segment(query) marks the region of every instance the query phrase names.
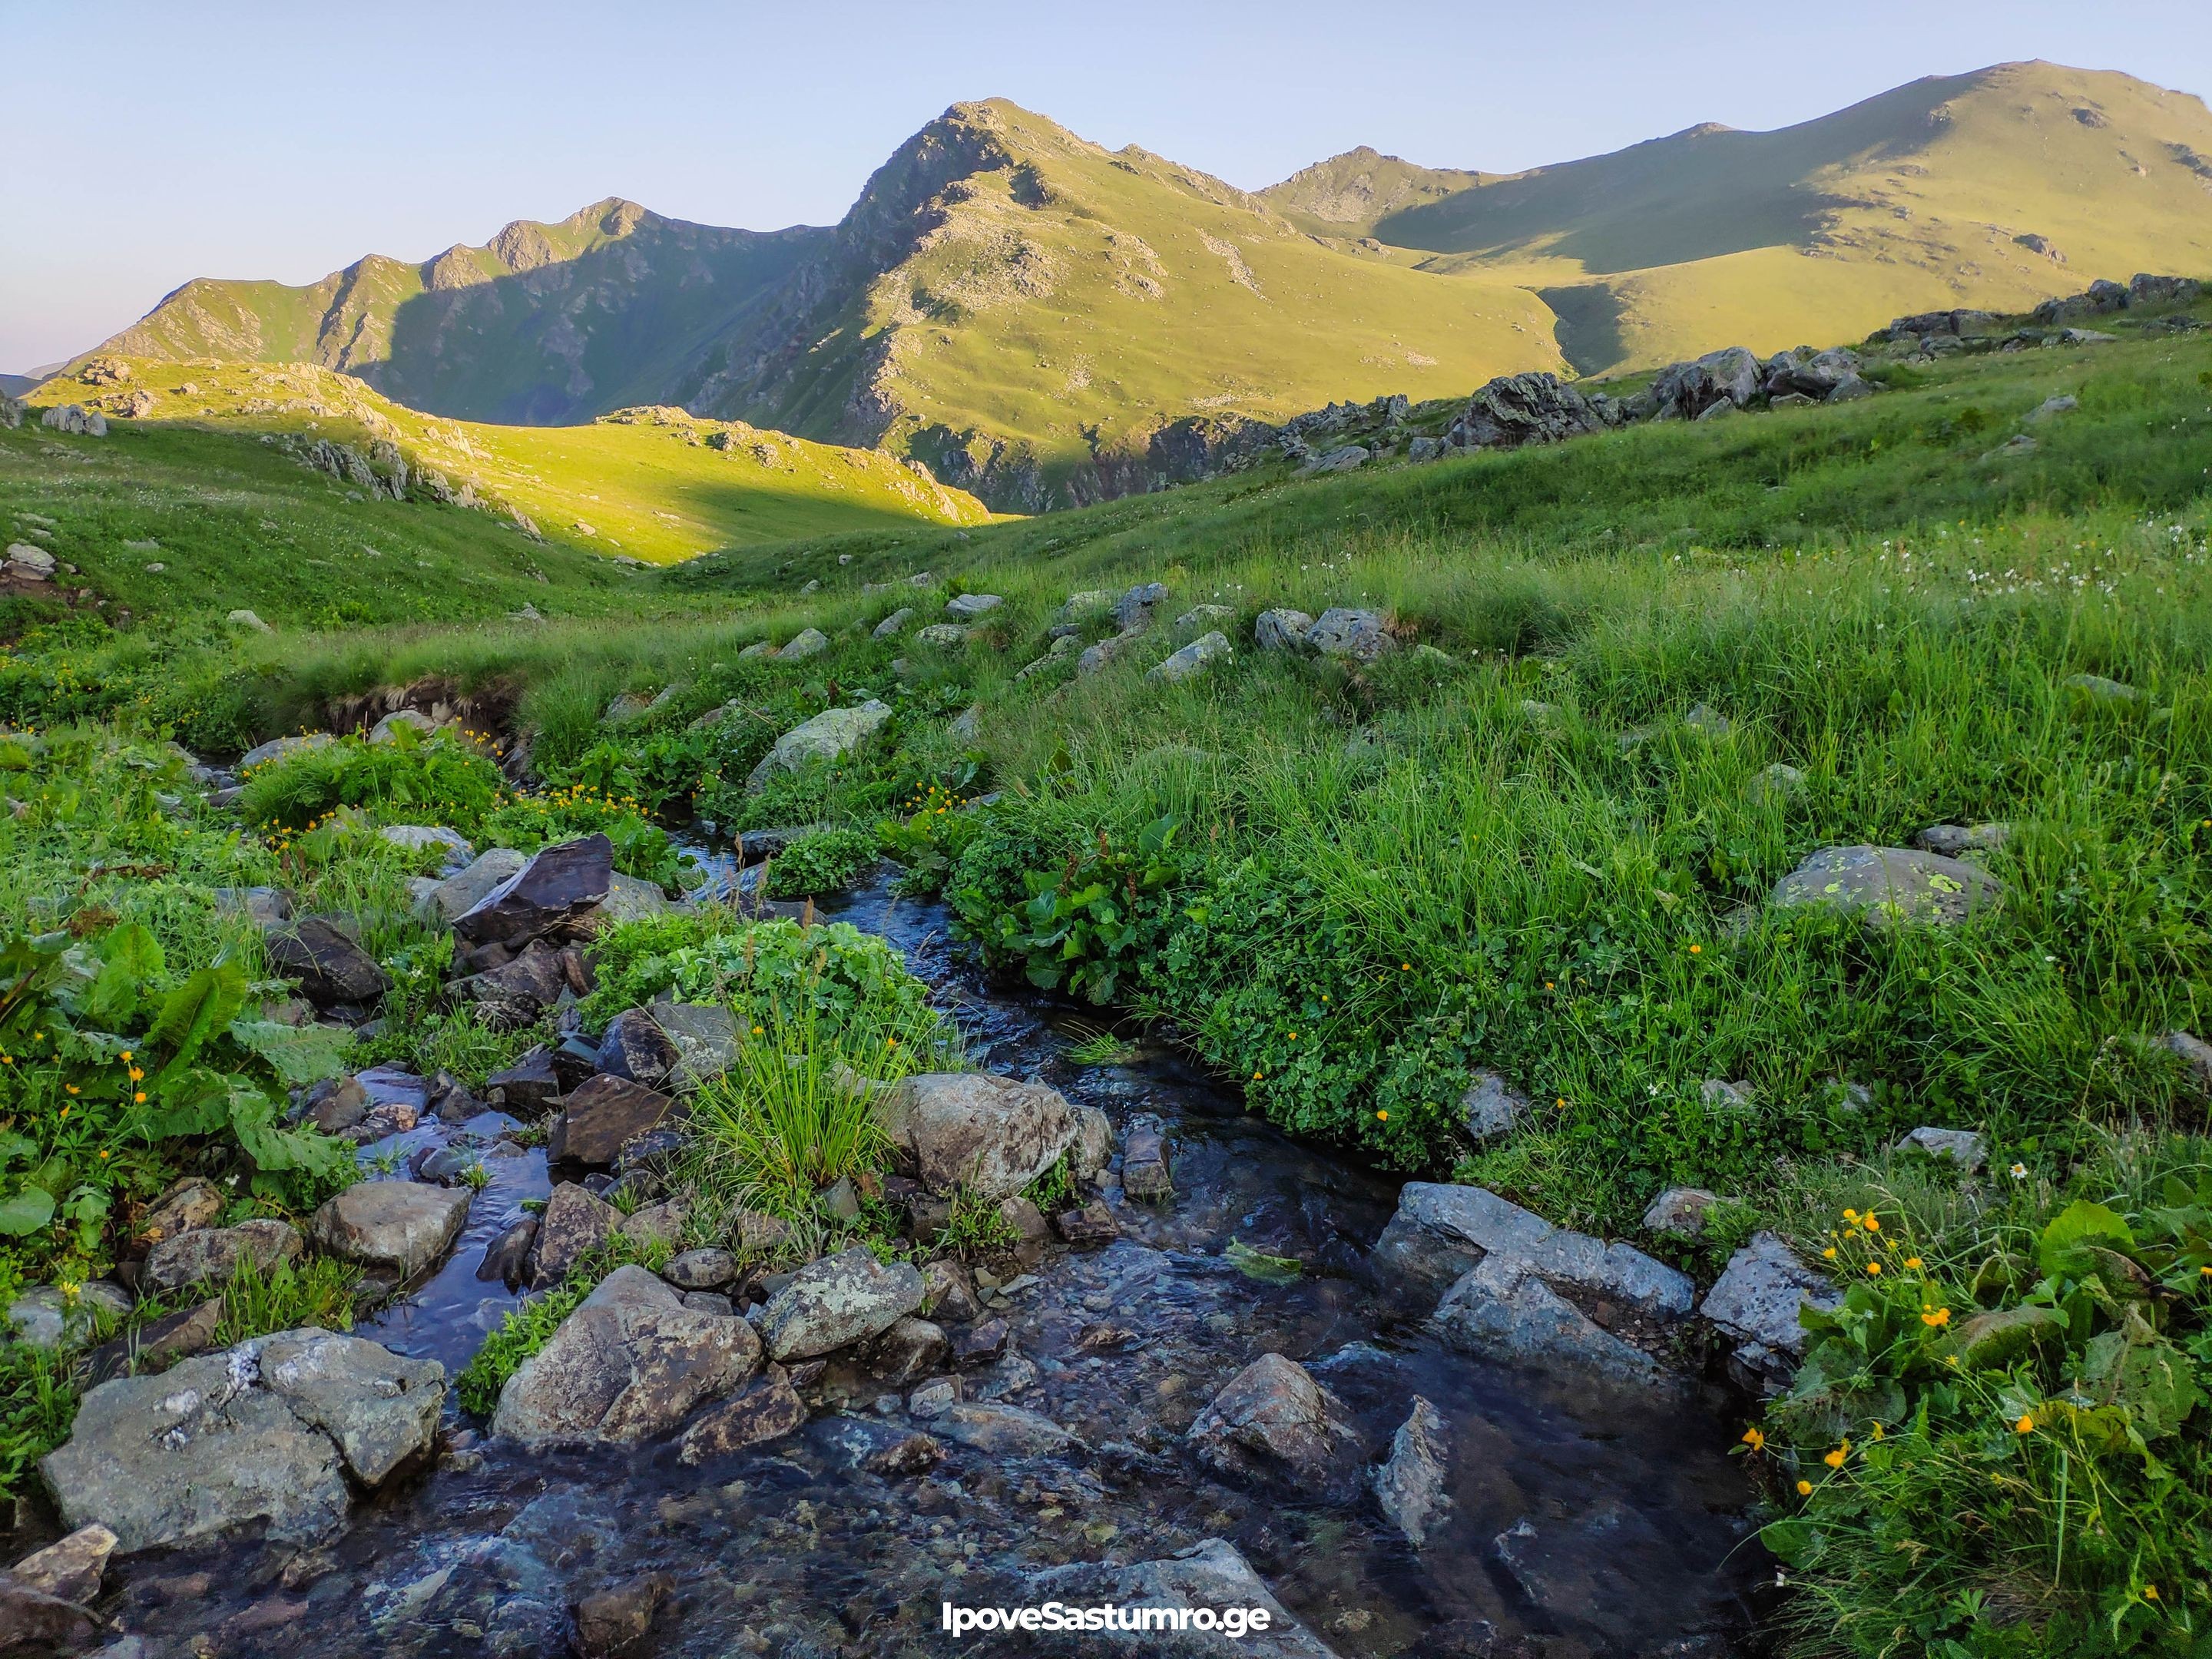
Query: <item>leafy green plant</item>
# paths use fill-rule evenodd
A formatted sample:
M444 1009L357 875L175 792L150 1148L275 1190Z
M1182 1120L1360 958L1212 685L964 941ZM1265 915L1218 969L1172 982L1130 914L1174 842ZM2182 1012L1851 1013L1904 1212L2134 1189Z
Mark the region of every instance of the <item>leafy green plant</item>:
M489 841L525 852L595 833L608 836L617 870L671 890L682 885L690 863L635 800L571 786L543 794L513 796L485 817L482 832Z
M1003 1214L999 1205L963 1187L955 1190L950 1201L948 1218L935 1247L939 1250L969 1261L1004 1254L1018 1243L1019 1235L1012 1222Z
M0 1496L10 1498L21 1495L39 1460L68 1438L81 1396L76 1377L76 1355L21 1342L0 1342Z
M1015 908L1001 909L973 886L955 893L952 900L964 931L995 958L1021 961L1030 982L1044 989L1065 988L1101 1004L1112 1001L1127 975L1154 950L1170 918L1171 892L1183 869L1170 852L1179 823L1172 816L1158 818L1140 830L1133 849L1117 850L1105 830L1098 831L1095 851L1087 856L1071 849L1058 872L1029 872L1024 878L1028 898Z
M879 856L875 836L858 829L830 828L797 837L773 860L769 878L770 897L795 897L840 891L854 884L874 866Z
M380 744L351 736L317 747L295 750L252 770L245 780L239 809L250 824L301 831L338 807L361 807L388 818L440 824L473 836L506 793L496 762L472 742L446 729L427 736L410 726L399 726Z
M1833 1311L1805 1310L1809 1351L1790 1392L1769 1414L1777 1442L1746 1437L1778 1458L1801 1502L1765 1532L1808 1601L1799 1617L1844 1652L1889 1653L1901 1634L1945 1656L2184 1652L2207 1615L2212 1447L2203 1428L2212 1359L2212 1152L2200 1139L2152 1138L2148 1147L2118 1143L2085 1173L2108 1183L2104 1197L2023 1194L1951 1237L1922 1236L1903 1209L1844 1207L1821 1251L1849 1287Z
M941 893L963 852L975 836L978 820L966 795L933 781L903 804L904 817L886 817L877 823L877 837L884 853L904 866L899 890L917 897L934 897Z

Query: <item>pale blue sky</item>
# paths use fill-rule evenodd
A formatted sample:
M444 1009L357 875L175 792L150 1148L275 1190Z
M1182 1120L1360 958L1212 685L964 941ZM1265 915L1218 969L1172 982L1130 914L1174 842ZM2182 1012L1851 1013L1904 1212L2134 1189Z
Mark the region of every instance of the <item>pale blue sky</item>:
M2199 94L2212 91L2212 9L2204 0L2129 0L2124 15L2077 0L1705 0L1694 5L1602 0L1385 5L1276 0L1119 0L1109 5L952 3L501 3L386 0L376 6L0 0L0 368L16 371L86 349L194 274L310 281L370 250L419 259L519 217L555 218L613 193L677 217L754 228L836 221L868 174L899 142L952 100L1003 94L1113 147L1133 142L1252 188L1362 142L1428 164L1508 170L1606 150L1708 119L1756 129L1803 120L1913 77L2031 56L2127 72Z

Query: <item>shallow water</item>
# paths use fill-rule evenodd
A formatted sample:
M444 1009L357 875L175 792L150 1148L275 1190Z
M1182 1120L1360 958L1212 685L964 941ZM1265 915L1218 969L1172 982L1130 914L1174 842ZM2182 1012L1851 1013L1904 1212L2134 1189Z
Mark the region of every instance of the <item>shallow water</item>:
M435 1468L357 1511L350 1530L321 1551L246 1542L126 1563L118 1612L162 1655L207 1636L222 1656L530 1655L565 1651L565 1610L579 1596L651 1570L672 1573L678 1588L643 1651L677 1656L950 1654L957 1645L937 1628L939 1602L1018 1600L1025 1572L1070 1562L1149 1560L1212 1535L1230 1539L1290 1607L1344 1656L1481 1653L1480 1620L1504 1636L1550 1636L1547 1654L1644 1655L1686 1636L1724 1638L1748 1626L1751 1585L1766 1566L1749 1534L1750 1485L1725 1453L1733 1429L1709 1404L1623 1395L1467 1360L1404 1323L1367 1279L1365 1256L1395 1205L1392 1180L1277 1133L1168 1050L1144 1048L1126 1067L1082 1069L1065 1060L1064 1012L982 986L950 957L941 912L872 888L825 912L894 941L958 1018L979 1064L1048 1081L1121 1123L1140 1111L1160 1118L1173 1147L1176 1199L1157 1208L1109 1198L1123 1237L1100 1252L1052 1256L1004 1309L1018 1355L969 1378L970 1387L1050 1417L1086 1443L1079 1455L1014 1460L953 1445L928 1476L888 1480L857 1467L870 1449L919 1425L855 1373L831 1372L850 1404L786 1440L692 1470L665 1443L628 1453L526 1454L479 1440L451 1406L454 1446ZM1181 1453L1180 1434L1221 1382L1268 1349L1308 1362L1343 1401L1376 1456L1418 1394L1443 1413L1453 1437L1450 1516L1417 1555L1372 1506L1307 1507L1216 1483ZM474 1274L485 1247L546 1183L542 1154L490 1158L462 1245L428 1282L361 1332L458 1370L514 1299ZM1304 1264L1287 1284L1249 1278L1224 1255L1232 1241ZM433 1122L374 1149L398 1157L455 1133ZM957 1644L961 1653L1018 1652L1008 1638L977 1635ZM490 1113L459 1128L489 1146L506 1120Z

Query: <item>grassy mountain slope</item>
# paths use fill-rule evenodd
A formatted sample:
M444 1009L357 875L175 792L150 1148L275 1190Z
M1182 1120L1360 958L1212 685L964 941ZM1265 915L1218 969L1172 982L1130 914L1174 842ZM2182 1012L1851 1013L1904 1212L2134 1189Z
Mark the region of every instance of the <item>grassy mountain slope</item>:
M472 419L544 423L579 419L628 404L657 402L680 362L774 289L823 233L802 228L767 234L717 228L661 217L634 204L610 198L554 224L514 222L483 247L459 246L417 264L373 254L309 287L203 278L187 283L100 349L131 356L315 362L349 373L410 406Z
M335 623L485 614L534 601L542 612L617 610L636 587L616 557L664 564L717 549L796 538L983 523L990 515L974 498L921 477L890 454L830 447L658 407L629 410L578 428L501 427L427 416L382 398L355 379L314 366L107 359L131 370L127 392L49 380L33 406L73 401L111 410L108 439L59 438L31 422L7 434L0 502L60 526L50 545L118 602L167 611L252 608L266 620ZM392 444L417 476L429 471L481 500L482 511L416 499L397 502L306 465L301 456L323 438L363 453ZM151 394L153 409L131 419L117 412L128 397ZM544 539L527 536L505 509L523 514Z
M873 179L824 251L801 273L793 302L733 330L679 391L681 401L826 438L884 444L926 459L942 477L1036 508L1112 494L1117 461L1140 450L1162 416L1205 410L1278 418L1338 398L1443 394L1510 368L1556 366L1547 311L1531 295L1480 279L1448 281L1315 240L1243 191L1136 149L1111 153L1003 100L957 106L909 141Z
M1902 313L1961 305L2015 310L2100 276L2212 269L2212 115L2200 100L2122 76L2030 62L1915 82L1825 118L1761 134L1705 125L1614 153L1441 191L1452 175L1399 166L1369 216L1344 220L1340 231L1437 254L1429 269L1481 273L1529 285L1562 315L1567 353L1585 372L1662 362L1739 340L1765 349L1867 331ZM1316 189L1315 177L1344 173L1341 157L1261 193L1283 208L1351 198Z

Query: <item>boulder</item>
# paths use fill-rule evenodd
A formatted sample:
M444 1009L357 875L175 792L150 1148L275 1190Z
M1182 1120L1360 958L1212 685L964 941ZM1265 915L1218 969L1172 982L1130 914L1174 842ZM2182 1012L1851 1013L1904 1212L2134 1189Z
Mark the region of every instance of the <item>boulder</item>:
M884 1266L865 1247L855 1247L807 1265L768 1301L760 1325L771 1357L779 1361L811 1358L878 1335L920 1307L923 1292L922 1273L908 1261Z
M1079 677L1090 677L1102 672L1115 660L1134 641L1142 636L1143 629L1132 629L1097 642L1082 650L1077 662L1076 672Z
M225 1309L222 1297L215 1297L143 1324L112 1340L85 1356L87 1382L95 1384L117 1376L161 1370L179 1359L214 1347Z
M872 631L872 637L878 641L892 637L902 632L916 614L912 607L901 607L876 625Z
M1173 684L1196 676L1216 660L1229 659L1233 654L1226 636L1218 631L1209 633L1171 654L1149 671L1146 678Z
M1978 1173L1986 1160L1987 1140L1978 1132L1922 1126L1908 1133L1897 1143L1896 1151L1917 1150L1933 1157L1950 1159L1962 1174Z
M106 1280L88 1280L77 1286L74 1296L52 1285L31 1288L9 1305L6 1316L16 1339L32 1346L50 1350L82 1342L96 1335L104 1319L110 1326L129 1316L134 1305L129 1292Z
M923 1073L903 1079L877 1102L877 1120L916 1176L930 1189L943 1193L962 1186L989 1202L1012 1196L1048 1170L1078 1140L1079 1123L1067 1101L1055 1089L983 1073Z
M611 876L607 896L576 925L579 934L596 934L616 924L670 913L678 908L668 899L657 884L615 871Z
M641 1266L617 1267L558 1328L543 1348L522 1364L502 1388L491 1425L493 1435L534 1446L564 1444L631 1444L666 1433L700 1404L731 1393L752 1376L760 1361L760 1341L747 1321L684 1308L676 1291Z
M1503 448L1550 442L1606 429L1607 422L1580 391L1548 373L1535 372L1498 377L1479 388L1450 430L1449 441L1462 448Z
M804 660L820 654L828 650L830 642L826 636L818 629L810 627L801 631L775 653L777 660L783 662Z
M1167 599L1169 591L1164 583L1152 582L1134 586L1113 601L1112 614L1117 628L1124 632L1140 630L1152 623L1155 609Z
M635 1006L615 1015L607 1026L598 1052L599 1072L651 1088L661 1084L676 1061L676 1050L650 1010Z
M374 1004L390 988L391 981L374 957L329 921L310 915L267 935L264 942L264 953L274 971L297 982L303 994L319 1007Z
M214 1224L227 1205L223 1194L213 1182L202 1176L185 1176L172 1183L142 1218L137 1230L139 1237L150 1243L192 1230Z
M511 1223L488 1245L476 1271L477 1279L484 1282L499 1281L511 1289L518 1288L528 1279L530 1257L540 1225L539 1216L525 1213Z
M665 1040L673 1057L661 1086L679 1093L689 1093L724 1073L736 1062L739 1047L739 1035L733 1011L720 1004L653 1003L647 1011Z
M1340 1406L1297 1364L1278 1353L1264 1353L1225 1384L1194 1421L1185 1437L1200 1464L1231 1483L1337 1502L1346 1501L1358 1488L1364 1460L1356 1431L1345 1421Z
M554 1066L550 1051L541 1043L533 1047L509 1066L489 1075L487 1080L487 1099L491 1105L517 1115L530 1116L548 1110L562 1091L562 1081Z
M1001 596L987 593L963 593L951 599L945 607L945 614L948 621L955 623L972 623L988 612L1000 607L1004 602Z
M1130 1121L1124 1137L1122 1188L1126 1197L1146 1200L1164 1200L1173 1196L1172 1172L1164 1130L1158 1119L1146 1115Z
M966 625L947 623L928 624L918 630L915 636L917 643L943 650L956 649L964 645L969 636L969 629Z
M51 580L58 566L55 556L43 549L27 543L9 544L6 550L5 562L10 573L40 580Z
M77 404L69 403L47 408L41 416L41 426L62 434L105 437L107 434L107 422L98 410L88 410Z
M83 1398L70 1440L42 1461L42 1473L69 1526L107 1526L124 1552L187 1544L258 1522L279 1541L308 1541L333 1532L347 1515L350 1480L372 1489L430 1447L447 1387L443 1368L434 1362L405 1359L365 1339L303 1328L254 1340L224 1352L185 1359L158 1376L125 1377L101 1383Z
M1524 1261L1494 1254L1455 1282L1437 1306L1430 1326L1449 1346L1484 1358L1547 1369L1576 1368L1620 1383L1648 1384L1662 1380L1659 1367L1650 1357L1601 1328L1557 1293Z
M428 715L412 708L403 708L387 714L376 721L368 734L368 741L374 745L395 741L401 728L409 728L422 737L428 737L439 729L438 723Z
M1450 1432L1440 1413L1429 1400L1416 1395L1407 1418L1394 1434L1391 1453L1373 1477L1376 1493L1383 1513L1418 1551L1452 1505L1445 1489L1450 1455Z
M730 1252L720 1249L706 1248L686 1250L672 1257L661 1276L681 1290L713 1291L731 1284L738 1276L738 1260Z
M1703 1302L1699 1312L1731 1337L1774 1353L1795 1357L1802 1353L1807 1335L1797 1317L1802 1307L1834 1308L1842 1297L1823 1274L1800 1261L1778 1235L1762 1231L1735 1252Z
M1381 615L1370 611L1339 607L1327 610L1304 634L1304 648L1325 656L1346 658L1363 663L1370 663L1396 647L1396 642L1386 629Z
M307 1231L319 1250L352 1262L391 1272L404 1283L442 1260L465 1226L474 1194L466 1187L452 1188L415 1182L380 1180L361 1182L326 1200L310 1218Z
M309 732L276 738L249 750L238 761L235 769L240 777L245 777L263 767L300 753L327 747L337 740L329 732Z
M1133 1607L1250 1610L1255 1627L1241 1638L1192 1626L1147 1632L1140 1646L1146 1659L1333 1659L1334 1651L1287 1611L1234 1547L1222 1539L1207 1539L1173 1557L1123 1565L1110 1561L1059 1566L1030 1575L1029 1595L1036 1601L1055 1599L1077 1607L1108 1602ZM1102 1645L1098 1635L1061 1632L1023 1637L1023 1646L1046 1654L1097 1654Z
M1410 1182L1401 1189L1399 1207L1375 1249L1376 1268L1429 1290L1455 1283L1474 1267L1493 1259L1522 1267L1543 1280L1626 1303L1646 1316L1673 1320L1689 1312L1695 1288L1687 1277L1623 1243L1607 1244L1586 1235L1564 1231L1485 1188Z
M580 1659L610 1659L636 1648L650 1633L655 1615L677 1587L674 1577L666 1571L653 1571L637 1575L578 1599L572 1609L575 1625L575 1650Z
M362 1085L352 1076L325 1079L310 1086L300 1100L297 1119L331 1136L346 1135L368 1117L375 1104Z
M526 854L506 848L492 848L479 854L467 868L440 883L428 895L424 906L441 924L449 925L465 914L521 871L529 860Z
M2157 1040L2158 1045L2179 1059L2189 1080L2199 1092L2212 1092L2212 1044L2185 1030L2176 1030L2166 1033Z
M427 848L440 849L448 867L457 863L465 865L474 858L473 846L457 832L441 826L410 825L387 825L379 830L379 838L389 843L415 851Z
M746 788L757 793L774 773L799 770L811 763L835 761L854 751L880 732L891 718L890 707L872 698L858 707L828 709L780 736L771 750L749 775Z
M230 1277L241 1260L249 1260L263 1273L283 1262L297 1260L305 1248L300 1233L287 1222L258 1217L232 1227L194 1229L164 1239L151 1248L141 1267L139 1284L143 1292L168 1293L201 1284L218 1284Z
M1096 1106L1076 1105L1073 1109L1077 1122L1077 1138L1070 1151L1071 1166L1078 1179L1091 1183L1109 1168L1117 1141L1111 1121L1103 1110Z
M1176 630L1185 632L1196 629L1218 629L1233 621L1237 614L1233 606L1210 603L1197 605L1176 618L1173 625Z
M580 1258L611 1240L622 1218L618 1212L574 1182L565 1182L554 1187L538 1221L532 1251L530 1281L533 1289L559 1283Z
M1471 1139L1480 1143L1505 1137L1516 1128L1528 1110L1528 1102L1511 1089L1502 1073L1486 1067L1474 1073L1474 1080L1462 1097L1458 1109L1462 1124Z
M1768 902L1778 908L1820 904L1862 916L1878 927L1917 921L1950 926L2002 902L2002 885L1979 866L1929 852L1864 845L1820 849L1808 856L1775 885Z
M675 1104L671 1096L604 1072L591 1078L568 1095L548 1135L547 1157L553 1163L572 1162L594 1166L611 1166L626 1145L659 1127Z
M596 834L544 848L452 923L455 937L468 945L498 944L518 952L526 943L565 931L607 899L612 885L612 847L605 834Z
M1660 371L1648 392L1657 419L1695 420L1723 402L1740 410L1756 398L1763 386L1763 367L1753 353L1739 346L1711 352L1692 362L1674 363Z
M532 1024L558 1001L564 991L574 989L563 956L539 939L532 939L513 960L449 983L447 992L453 1000L473 1004L478 1022L491 1030L513 1030Z
M889 1385L902 1389L943 1369L951 1356L950 1344L942 1328L927 1319L908 1316L899 1319L870 1343L863 1357L869 1371Z
M1304 611L1279 608L1262 611L1255 622L1254 639L1261 650L1274 652L1296 652L1304 649L1308 631L1314 626L1314 618Z
M679 1449L680 1462L693 1466L784 1437L805 1425L809 1411L782 1367L770 1363L762 1375L740 1393L702 1414L684 1432Z

